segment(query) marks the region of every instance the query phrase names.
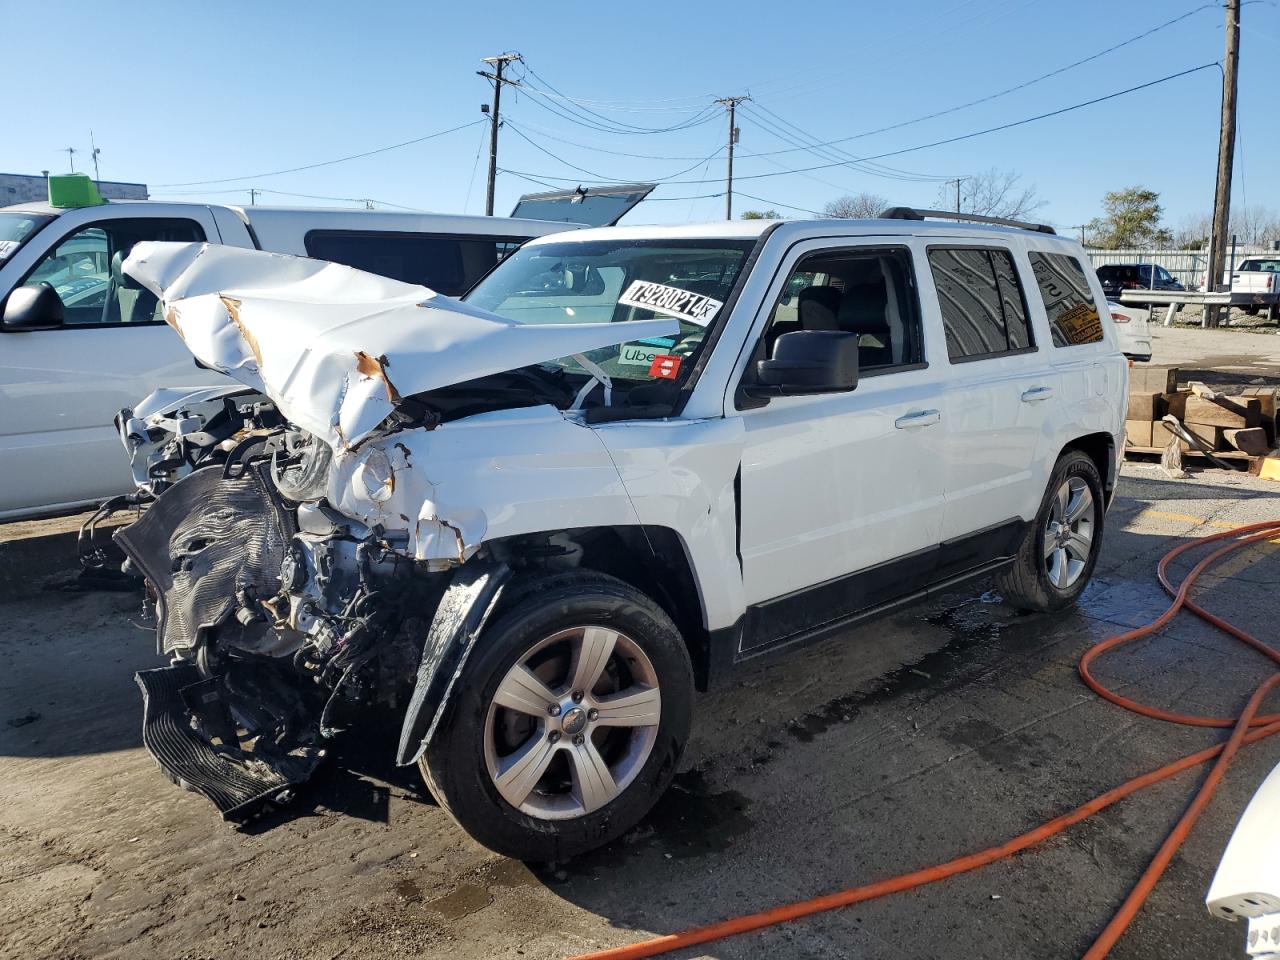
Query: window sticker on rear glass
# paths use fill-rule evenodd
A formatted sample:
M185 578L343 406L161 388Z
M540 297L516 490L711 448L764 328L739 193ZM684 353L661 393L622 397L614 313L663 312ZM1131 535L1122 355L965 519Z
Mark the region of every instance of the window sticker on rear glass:
M636 280L617 301L621 304L649 309L702 326L709 325L723 305L721 301L699 294L659 283Z
M1055 322L1069 344L1083 344L1100 341L1102 337L1101 321L1098 313L1090 303L1080 303L1059 314Z

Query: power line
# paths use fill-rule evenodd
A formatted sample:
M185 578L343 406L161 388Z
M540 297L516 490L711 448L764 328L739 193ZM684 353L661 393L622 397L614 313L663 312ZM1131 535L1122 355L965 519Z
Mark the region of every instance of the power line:
M524 89L532 94L548 97L553 94L559 97L563 103L572 104L578 112L584 114L598 122L614 128L611 132L642 134L651 134L673 132L687 128L703 121L702 116L710 112L711 108L703 107L686 120L666 127L658 128L639 126L610 118L570 98L539 74L535 68L526 64L524 68L551 92L544 91L524 83ZM572 113L576 111L566 105L565 109Z
M716 151L709 156L698 157L693 165L664 177L628 178L607 175L578 166L565 160L549 150L541 146L524 133L518 125L508 121L507 125L515 134L523 139L535 149L561 164L569 168L606 181L621 182L662 181L683 175L701 166L725 149L719 146Z
M441 131L423 136L352 155L291 168L255 174L199 181L153 184L157 187L173 187L211 185L250 179L256 179L309 170L371 156L434 139L485 122L477 120Z
M806 208L770 200L738 191L739 195L767 205L772 208L780 206L786 208L812 214L817 217L826 217L824 213Z
M964 134L873 155L855 158L859 162L873 161L972 139L1061 115L1114 99L1207 69L1220 67L1219 62L1215 61L1173 73L1160 78L1051 111ZM847 161L837 161L776 173L757 174L740 177L741 180L753 180L808 172L846 165ZM715 182L715 180L669 180L665 183L688 185Z
M860 133L852 136L822 143L821 146L828 146L895 130L944 116L1006 96L1089 63L1178 23L1206 9L1217 9L1217 5L1212 3L1201 5L1181 15L1082 59L1002 90L946 109ZM761 109L768 109L761 104Z

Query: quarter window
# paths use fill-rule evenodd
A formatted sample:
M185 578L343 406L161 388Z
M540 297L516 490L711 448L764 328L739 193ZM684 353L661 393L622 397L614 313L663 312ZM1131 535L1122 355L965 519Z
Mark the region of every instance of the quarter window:
M928 257L939 299L950 361L955 362L981 359L1034 348L1027 318L1026 302L1011 254L1006 250L969 247L949 248L929 247Z
M884 249L855 248L817 252L800 259L784 287L765 334L765 355L770 357L778 337L786 333L801 330L831 330L855 333L859 336L859 371L876 372L917 364L924 361L918 300L909 252L904 248Z
M1054 346L1059 347L1096 343L1103 340L1103 331L1098 308L1094 300L1084 269L1076 258L1064 254L1032 252L1029 257L1049 322Z
M402 233L379 232L313 231L307 234L304 241L308 256L342 264L403 282L424 285L441 294L458 297L527 238L473 237L469 238Z

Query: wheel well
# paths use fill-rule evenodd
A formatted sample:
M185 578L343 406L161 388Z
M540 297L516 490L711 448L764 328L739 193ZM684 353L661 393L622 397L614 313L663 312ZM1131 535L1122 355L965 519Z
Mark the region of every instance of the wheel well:
M1114 438L1109 433L1101 432L1083 436L1073 440L1064 447L1063 453L1069 450L1079 450L1089 456L1096 466L1103 481L1107 502L1109 503L1113 493L1116 478Z
M516 536L488 542L486 546L494 556L505 561L514 569L558 569L579 567L598 571L617 578L644 592L662 607L680 632L688 650L698 690L706 690L710 657L710 640L693 571L682 542L675 531L664 527L634 525L580 528Z

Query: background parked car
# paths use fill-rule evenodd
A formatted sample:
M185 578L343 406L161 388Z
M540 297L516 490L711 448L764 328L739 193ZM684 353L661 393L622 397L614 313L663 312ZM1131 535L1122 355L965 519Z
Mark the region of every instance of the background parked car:
M1133 263L1135 264L1109 264L1098 267L1096 271L1104 292L1108 300L1119 300L1120 293L1126 289L1182 290L1186 288L1164 268L1158 265Z
M50 181L51 202L0 207L0 477L0 519L42 514L89 504L132 489L131 477L121 460L110 416L160 385L195 388L227 383L219 374L197 368L179 338L166 326L155 297L122 275L119 267L137 241L205 242L330 260L457 297L527 239L581 226L612 223L648 193L644 185L598 191L600 204L571 204L558 193L525 196L517 207L525 217L545 215L547 220L340 209L242 207L146 201L105 201L85 189L85 178L54 178ZM61 187L73 187L73 197L56 195Z

